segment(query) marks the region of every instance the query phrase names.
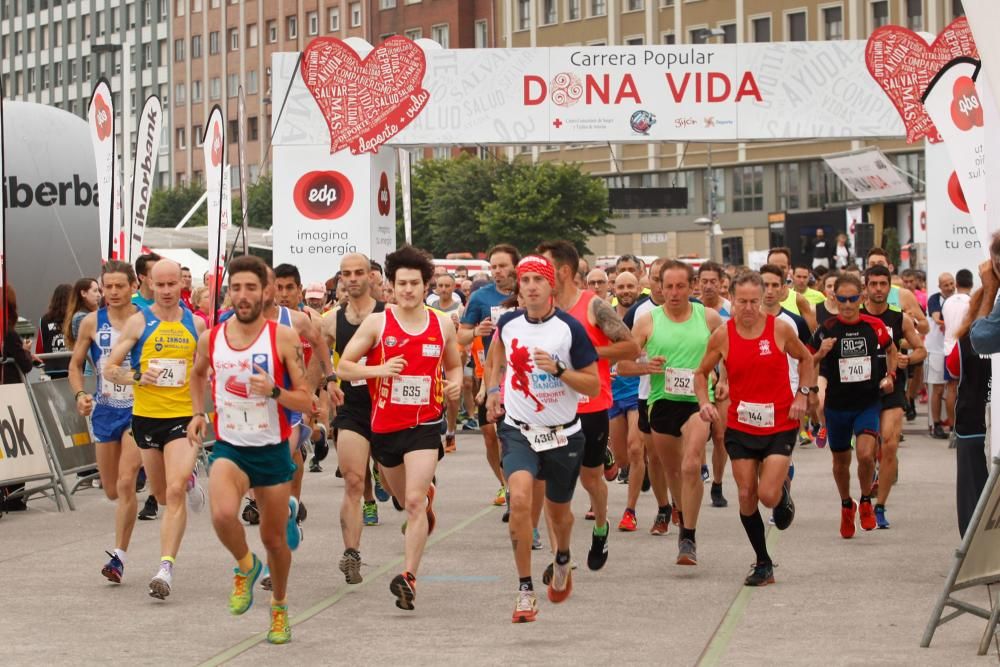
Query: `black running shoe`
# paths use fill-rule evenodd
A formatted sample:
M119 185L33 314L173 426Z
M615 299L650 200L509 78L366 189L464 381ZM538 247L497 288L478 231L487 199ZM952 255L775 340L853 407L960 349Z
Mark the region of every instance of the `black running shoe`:
M722 485L713 483L711 487L711 491L710 493L712 505L713 507L724 508L728 506L728 500L723 496Z
M307 516L307 512L304 503L299 502L296 520L298 524L305 521Z
M414 606L413 602L415 598L415 579L410 573L402 573L393 578L390 584L390 590L396 597L396 606L401 609L408 610L413 610Z
M775 583L773 569L774 567L772 563L754 563L752 567L751 571L746 578L744 584L746 586L764 586Z
M250 525L258 525L260 521L260 515L255 500L249 498L247 504L244 508L242 514L242 518Z
M319 462L318 462L314 456L310 461L309 466L309 473L317 473L322 472L322 468Z
M931 437L937 439L948 439L948 434L944 432L943 428L940 423L936 423L933 428L931 433Z
M914 401L909 401L905 409L905 417L907 422L911 422L915 420L917 416L917 413Z
M790 495L789 484L787 478L782 487L782 496L777 506L774 507L772 514L775 526L780 530L784 530L788 528L794 519L795 511L795 504Z
M137 516L138 520L154 520L157 518L158 504L154 496L150 495L147 499L143 507L139 512Z
M588 554L587 560L588 568L594 571L599 570L606 564L608 557L608 534L610 533L610 526L608 526L609 533L603 536L592 533L592 544Z

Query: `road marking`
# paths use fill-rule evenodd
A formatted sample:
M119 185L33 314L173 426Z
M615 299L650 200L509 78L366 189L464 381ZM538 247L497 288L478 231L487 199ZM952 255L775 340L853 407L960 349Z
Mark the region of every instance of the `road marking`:
M289 625L293 627L303 623L333 606L350 593L357 591L403 563L405 558L401 556L385 564L366 576L360 585L345 585L334 594L316 603L289 620ZM225 650L200 664L199 667L214 667L225 663L266 640L267 632L261 632ZM424 550L428 550L436 544L461 531L486 516L495 512L496 508L489 506L462 521L450 529L429 539Z
M709 667L718 665L726 653L734 633L742 619L755 587L743 585L728 609L699 658L698 667ZM766 543L769 553L773 554L781 531L773 527L769 527Z

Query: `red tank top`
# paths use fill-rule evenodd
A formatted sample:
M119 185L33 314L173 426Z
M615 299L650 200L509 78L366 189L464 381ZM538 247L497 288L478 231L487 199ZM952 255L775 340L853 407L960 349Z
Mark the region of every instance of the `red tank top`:
M443 411L443 389L442 366L444 336L437 316L427 308L427 324L421 332L411 333L404 329L394 314L395 307L387 307L384 315L385 321L381 337L367 353L365 362L370 366L380 365L391 358L402 355L407 364L399 377L368 379L368 385L372 403L371 424L374 433L391 433L439 421Z
M596 398L591 398L581 395L577 410L578 414L587 414L609 409L613 402L611 381L610 364L609 360L604 358L598 358L598 372L600 380L600 393ZM599 298L596 294L588 290L583 290L575 306L568 312L583 325L594 347L609 346L612 342L601 329L591 324L588 317L590 304L593 299Z
M798 423L787 416L794 397L789 381L787 356L779 347L775 339L775 317L768 314L765 326L760 338L746 339L738 335L734 319L728 321L729 354L725 361L729 381L730 403L726 427L753 435L768 435L798 428Z

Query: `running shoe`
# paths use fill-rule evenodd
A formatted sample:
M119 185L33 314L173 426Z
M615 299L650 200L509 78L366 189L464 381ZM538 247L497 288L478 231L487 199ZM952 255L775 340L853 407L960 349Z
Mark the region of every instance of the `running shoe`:
M195 513L201 512L206 503L206 495L204 490L198 482L197 474L193 471L187 482L187 505L188 509Z
M750 572L744 581L744 585L757 587L775 583L773 569L774 567L772 563L758 563L752 564Z
M797 440L797 444L799 448L807 447L812 445L813 441L811 435L805 430L800 430Z
M151 494L147 498L143 507L139 512L137 516L138 520L143 520L145 521L157 519L158 508L158 504L155 497Z
M446 434L445 439L445 447L444 449L445 453L453 453L457 451L455 434L449 435Z
M532 550L541 550L543 547L538 529L536 527L533 531Z
M557 562L553 564L553 573L547 589L548 599L554 603L560 603L566 600L572 592L572 571L569 562L560 566Z
M619 484L628 484L629 476L629 465L625 465L620 467L617 479Z
M606 481L613 481L617 478L619 467L615 459L614 455L609 448L606 447L604 462L604 474Z
M493 500L493 506L506 506L506 491L505 487L501 486L498 490Z
M260 517L258 508L254 499L248 499L247 503L242 512L242 518L250 525L258 525L260 521Z
M658 536L668 535L670 523L670 518L668 514L659 512L656 516L653 524L649 531L651 535Z
M712 485L710 494L712 506L718 508L724 508L728 506L728 500L723 496L722 485L713 483Z
M828 438L827 428L824 426L819 429L816 436L815 443L818 448L825 448L827 444Z
M589 507L585 515L585 520L592 521L596 520L595 519L595 515L592 507Z
M537 599L534 591L519 591L512 618L512 623L524 623L536 621L537 611Z
M915 420L917 416L917 413L915 403L909 400L905 409L905 418L907 422L911 422Z
M272 581L269 570L269 568L265 563L263 570L260 581L261 589L268 591L272 591L273 587L272 585Z
M553 562L549 562L544 571L542 579L544 585L548 586L551 582L553 577L554 567Z
M877 528L880 529L890 529L890 524L886 516L885 508L881 506L876 506L874 510Z
M291 632L288 617L288 610L287 605L283 605L271 604L271 625L267 635L267 642L273 644L285 644L291 641Z
M863 500L859 505L860 524L862 529L866 531L870 531L876 529L876 520L874 510L870 500Z
M696 545L693 540L685 538L680 540L678 544L679 549L676 563L679 565L697 565L697 560Z
M782 495L778 504L773 509L772 516L774 520L774 525L780 530L784 530L788 528L794 520L795 512L795 505L790 494L789 482L787 477L782 487Z
M318 473L322 472L322 468L319 462L318 462L314 456L310 461L309 465L309 469L308 469L310 473Z
M433 508L433 504L436 492L436 487L434 483L430 483L427 494L427 503L426 510L428 529L428 537L432 534L436 524L436 517Z
M136 492L137 494L145 487L147 480L145 469L141 467L137 475L136 482Z
M701 475L703 483L708 483L711 478L709 469L707 465L701 465Z
M379 502L385 502L390 499L390 495L382 485L379 471L377 465L373 466L371 471L373 484L374 495Z
M379 525L378 507L376 502L372 501L373 502L364 502L363 507L363 523L366 527Z
M509 489L505 488L504 491L504 500L505 510L502 515L501 519L503 523L509 523L510 515L510 510Z
M288 504L289 508L289 515L286 524L286 537L288 546L291 551L295 551L298 547L302 537L301 530L297 522L298 510L299 502L294 496L290 496Z
M931 437L937 439L947 439L948 437L947 433L943 429L941 422L935 424L933 428L931 433Z
M108 580L113 583L121 583L124 571L124 564L116 554L111 552L105 552L111 558L106 565L102 568L102 575Z
M297 515L297 522L300 524L306 520L307 516L307 511L306 507L302 501L299 504Z
M594 571L599 570L606 564L608 557L608 539L610 531L610 526L608 522L605 527L608 532L602 536L597 534L595 525L595 530L592 534L592 544L588 554L587 560L588 568Z
M626 532L633 532L637 530L637 518L634 510L626 509L618 526L619 531Z
M233 588L229 598L229 610L232 615L242 615L253 605L253 589L263 570L263 565L254 553L252 565L248 572L244 573L238 567L234 568Z
M479 424L476 418L468 418L462 425L462 430L467 431L479 430Z
M339 563L339 569L345 576L346 583L351 584L360 584L363 580L360 572L361 560L359 552L353 549L346 549Z
M169 568L161 567L149 584L149 596L163 600L171 594L172 574Z
M842 538L849 539L853 537L856 531L855 521L855 517L858 507L857 503L852 500L850 507L841 507L841 522L840 531Z
M398 608L406 610L414 610L415 588L415 578L410 572L404 572L394 577L390 584L390 590L397 598L395 603Z

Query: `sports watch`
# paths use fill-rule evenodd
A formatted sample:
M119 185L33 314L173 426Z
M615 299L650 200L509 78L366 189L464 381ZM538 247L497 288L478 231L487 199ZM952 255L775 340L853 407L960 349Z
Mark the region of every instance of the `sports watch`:
M555 363L556 367L556 371L553 375L557 378L561 377L561 376L568 368L566 364L561 360L556 360Z

